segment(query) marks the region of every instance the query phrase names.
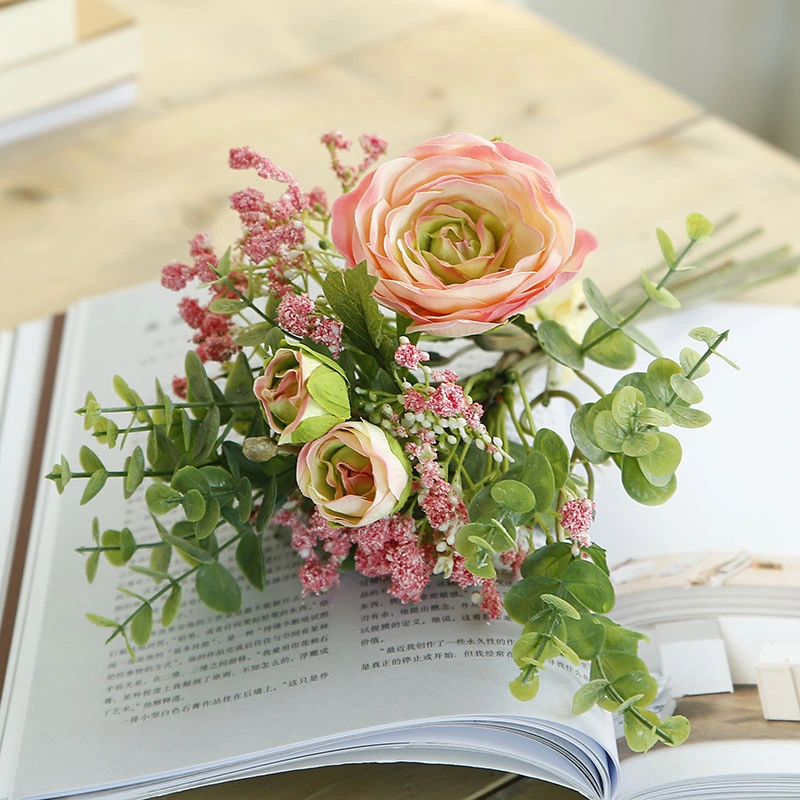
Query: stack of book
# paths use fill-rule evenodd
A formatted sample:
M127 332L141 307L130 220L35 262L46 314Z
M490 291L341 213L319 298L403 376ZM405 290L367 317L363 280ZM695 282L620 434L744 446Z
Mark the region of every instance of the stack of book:
M134 18L116 8L107 0L0 0L0 146L8 143L131 104L135 98L139 58L138 30Z

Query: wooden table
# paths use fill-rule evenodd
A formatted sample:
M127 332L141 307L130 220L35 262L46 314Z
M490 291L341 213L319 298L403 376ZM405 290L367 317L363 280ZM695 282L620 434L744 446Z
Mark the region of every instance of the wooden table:
M251 144L297 175L302 184L335 187L318 134L337 127L353 138L365 130L388 137L394 155L425 138L458 129L503 139L546 158L561 175L563 195L581 225L597 233L601 246L585 270L606 287L613 287L656 259L655 226L680 234L684 214L695 209L717 219L734 210L767 229L765 243L799 243L800 166L791 159L674 93L517 8L492 0L344 0L336 3L193 0L125 0L141 22L144 71L139 104L132 110L0 151L0 238L3 254L0 329L63 309L80 297L156 278L162 264L186 254L185 240L204 229L222 244L236 235L236 219L227 209L226 196L243 185L243 176L226 170L227 149L234 144ZM460 768L390 765L330 768L182 794L185 798L383 798L435 797L445 800L575 797L571 792L502 774ZM800 277L753 294L766 301L800 302Z

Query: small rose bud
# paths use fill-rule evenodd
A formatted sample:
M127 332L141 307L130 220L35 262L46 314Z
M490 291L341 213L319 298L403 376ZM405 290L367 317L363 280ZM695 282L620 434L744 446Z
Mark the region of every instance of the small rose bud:
M243 453L246 458L254 462L264 462L269 460L276 454L278 447L276 442L269 437L265 436L259 437L249 437L244 439L243 444Z

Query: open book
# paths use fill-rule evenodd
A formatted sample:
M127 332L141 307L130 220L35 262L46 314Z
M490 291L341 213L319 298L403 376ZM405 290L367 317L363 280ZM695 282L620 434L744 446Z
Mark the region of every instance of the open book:
M15 609L18 622L9 652L1 713L0 796L18 799L70 796L144 798L206 784L287 770L354 762L407 761L469 765L516 772L567 786L590 798L729 797L797 797L800 792L800 740L693 743L620 761L610 717L597 709L577 718L568 710L581 675L567 663L547 669L534 702L518 703L505 686L517 674L509 653L519 627L506 619L487 623L466 591L433 583L419 606L407 606L387 597L383 586L350 574L327 596L300 598L295 554L278 540L269 540L267 588L263 594L245 586L242 612L228 617L213 614L189 596L173 626L157 629L135 663L117 643L104 648L102 631L86 623L86 610L113 617L126 613L126 598L113 591L122 579L131 590L151 579L101 566L95 585L88 587L73 549L89 542L92 516L104 526L139 525L145 513L143 503L124 503L107 490L83 508L72 484L61 498L50 484L39 480L29 533L27 567ZM52 405L39 475L63 453L75 454L87 436L75 414L88 388L105 397L117 372L140 390L181 371L186 334L174 311L174 296L153 285L80 303L68 313L60 342L56 376L44 374L42 392ZM710 473L715 469L738 472L723 453L711 454L707 485L696 485L694 456L703 459L703 441L688 449L683 491L664 509L639 509L604 484L596 537L620 559L699 549L742 549L755 529L773 540L772 551L798 554L800 543L778 528L779 509L759 501L758 492L791 496L792 467L760 475L756 455L772 446L766 433L757 451L746 442L738 444L741 480L759 527L735 525L749 510L739 491ZM731 353L751 369L744 352L759 353L758 344L800 322L797 311L715 306L742 333ZM723 430L713 442L736 440L735 402L711 401ZM754 389L754 374L729 378L720 368L705 381L724 392L735 383L736 398ZM15 408L14 393L34 382L15 374L13 352L5 408ZM18 459L30 454L30 442L8 441L2 448L15 448ZM694 512L695 502L719 503L722 494L728 506ZM680 332L692 325L685 319L671 323ZM33 427L41 431L46 421L33 415ZM709 524L721 519L719 532L709 531ZM703 323L720 325L703 311ZM16 515L26 529L25 508Z

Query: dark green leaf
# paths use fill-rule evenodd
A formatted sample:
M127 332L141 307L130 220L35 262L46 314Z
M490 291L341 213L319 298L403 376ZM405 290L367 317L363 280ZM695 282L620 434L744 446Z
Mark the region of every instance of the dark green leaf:
M643 505L653 506L662 504L670 498L678 486L674 474L665 486L656 486L647 480L640 467L636 458L624 456L622 462L622 484L629 496Z
M211 404L213 397L208 378L201 360L193 349L186 352L185 363L185 369L187 380L187 401ZM199 418L204 417L204 409L194 409L195 416Z
M563 439L555 432L547 428L540 428L536 433L534 441L534 450L542 453L550 464L553 474L555 490L559 490L564 486L569 475L569 451Z
M523 577L552 577L560 579L573 559L570 543L565 542L557 542L536 549L527 556L521 567L521 573Z
M570 594L591 611L604 614L613 608L615 600L615 593L609 578L603 570L590 561L578 558L569 564L563 576L563 581Z
M250 584L260 591L264 590L266 584L264 556L261 538L253 533L245 532L239 542L236 552L236 561L243 574Z
M256 531L263 531L266 527L273 515L277 492L277 485L274 479L267 482L264 488L264 492L254 525Z
M542 610L542 604L541 595L545 593L554 594L561 585L561 581L555 578L545 577L526 577L511 586L505 596L504 602L506 611L511 618L520 624L525 625L528 621Z
M190 489L183 497L181 503L187 520L191 522L197 522L205 516L207 504L202 494L197 489Z
M238 583L232 574L219 562L201 564L196 574L195 585L198 597L209 608L219 613L228 614L234 613L241 608L241 591Z
M170 545L166 544L161 544L151 549L150 558L150 568L155 571L164 573L168 573L172 553L172 549Z
M209 482L203 473L198 468L191 466L185 466L174 473L171 483L172 488L182 493L187 492L192 489L198 490L201 494L206 495L211 491Z
M195 524L195 534L198 540L203 540L212 534L215 530L220 518L221 511L219 502L213 496L208 498L205 507L205 512L201 518Z

